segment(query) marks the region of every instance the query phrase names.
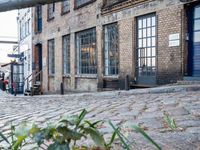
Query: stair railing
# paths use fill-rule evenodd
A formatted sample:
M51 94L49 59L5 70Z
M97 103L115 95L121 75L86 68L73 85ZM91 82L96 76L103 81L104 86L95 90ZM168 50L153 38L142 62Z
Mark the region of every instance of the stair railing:
M39 76L40 81L39 79L40 83L41 94L43 92L42 89L42 80L43 82L42 76L43 70L40 70L40 71L33 75L32 79L31 78L30 83L32 81L32 85L33 87L35 83L36 84L37 79Z

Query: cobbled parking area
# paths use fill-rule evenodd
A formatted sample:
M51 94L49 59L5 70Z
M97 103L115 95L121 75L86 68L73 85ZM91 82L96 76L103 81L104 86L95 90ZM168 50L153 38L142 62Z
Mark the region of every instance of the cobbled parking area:
M52 95L28 97L18 96L16 97L7 95L4 93L0 92L0 130L8 134L11 123L16 124L25 120L30 122L34 121L39 124L43 125L47 122L52 122L58 120L63 115L71 115L80 113L82 109L86 109L91 112L87 115L87 119L96 120L110 120L115 124L121 127L124 127L131 124L138 125L144 128L147 133L165 150L200 150L200 90L195 88L191 89L190 87L186 90L182 89L178 91L176 87L171 91L164 88L154 90L154 92L149 92L152 90L141 90L121 91L109 92L91 93L73 94L61 96L62 95ZM136 141L138 149L154 149L142 136L128 130L129 131L124 130L124 134L132 141ZM164 112L168 113L170 117L175 118L178 128L175 132L167 128L164 119ZM113 130L106 124L99 129L108 137L109 137ZM120 149L119 147L114 149Z

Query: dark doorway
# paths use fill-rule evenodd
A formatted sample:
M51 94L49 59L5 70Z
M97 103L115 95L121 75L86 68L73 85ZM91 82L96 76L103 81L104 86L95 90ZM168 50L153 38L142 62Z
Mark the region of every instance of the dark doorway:
M188 66L188 72L189 76L196 77L200 77L200 4L199 4L190 8L188 15L189 21L188 27L189 25L189 45L188 49L189 53L189 56L188 61L189 59Z

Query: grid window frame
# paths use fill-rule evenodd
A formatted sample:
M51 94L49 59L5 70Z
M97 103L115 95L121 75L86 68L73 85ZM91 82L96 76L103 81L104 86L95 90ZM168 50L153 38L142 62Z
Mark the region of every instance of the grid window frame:
M77 74L80 75L96 75L97 73L97 56L96 39L96 28L92 28L90 29L89 29L76 33L76 60Z
M104 75L107 76L117 76L119 73L119 40L118 25L117 23L113 23L111 24L105 25L103 30L104 34L104 47L103 51L104 57Z
M157 57L157 51L156 53L157 47L157 43L156 45L157 39L157 24L156 19L157 21L156 14L146 14L148 15L141 16L137 18L137 55L137 65L138 75L141 76L156 76L157 66L157 61L156 63Z
M70 60L70 35L66 35L62 37L62 42L63 56L63 75L69 75L70 73L70 63L71 65Z

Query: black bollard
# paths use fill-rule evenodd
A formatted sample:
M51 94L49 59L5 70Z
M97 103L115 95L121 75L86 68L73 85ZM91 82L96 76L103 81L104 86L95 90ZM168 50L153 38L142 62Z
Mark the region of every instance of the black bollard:
M128 90L126 91L130 90L130 82L129 75L126 75L125 80L125 90Z
M64 86L62 82L60 85L60 91L61 95L64 95Z

